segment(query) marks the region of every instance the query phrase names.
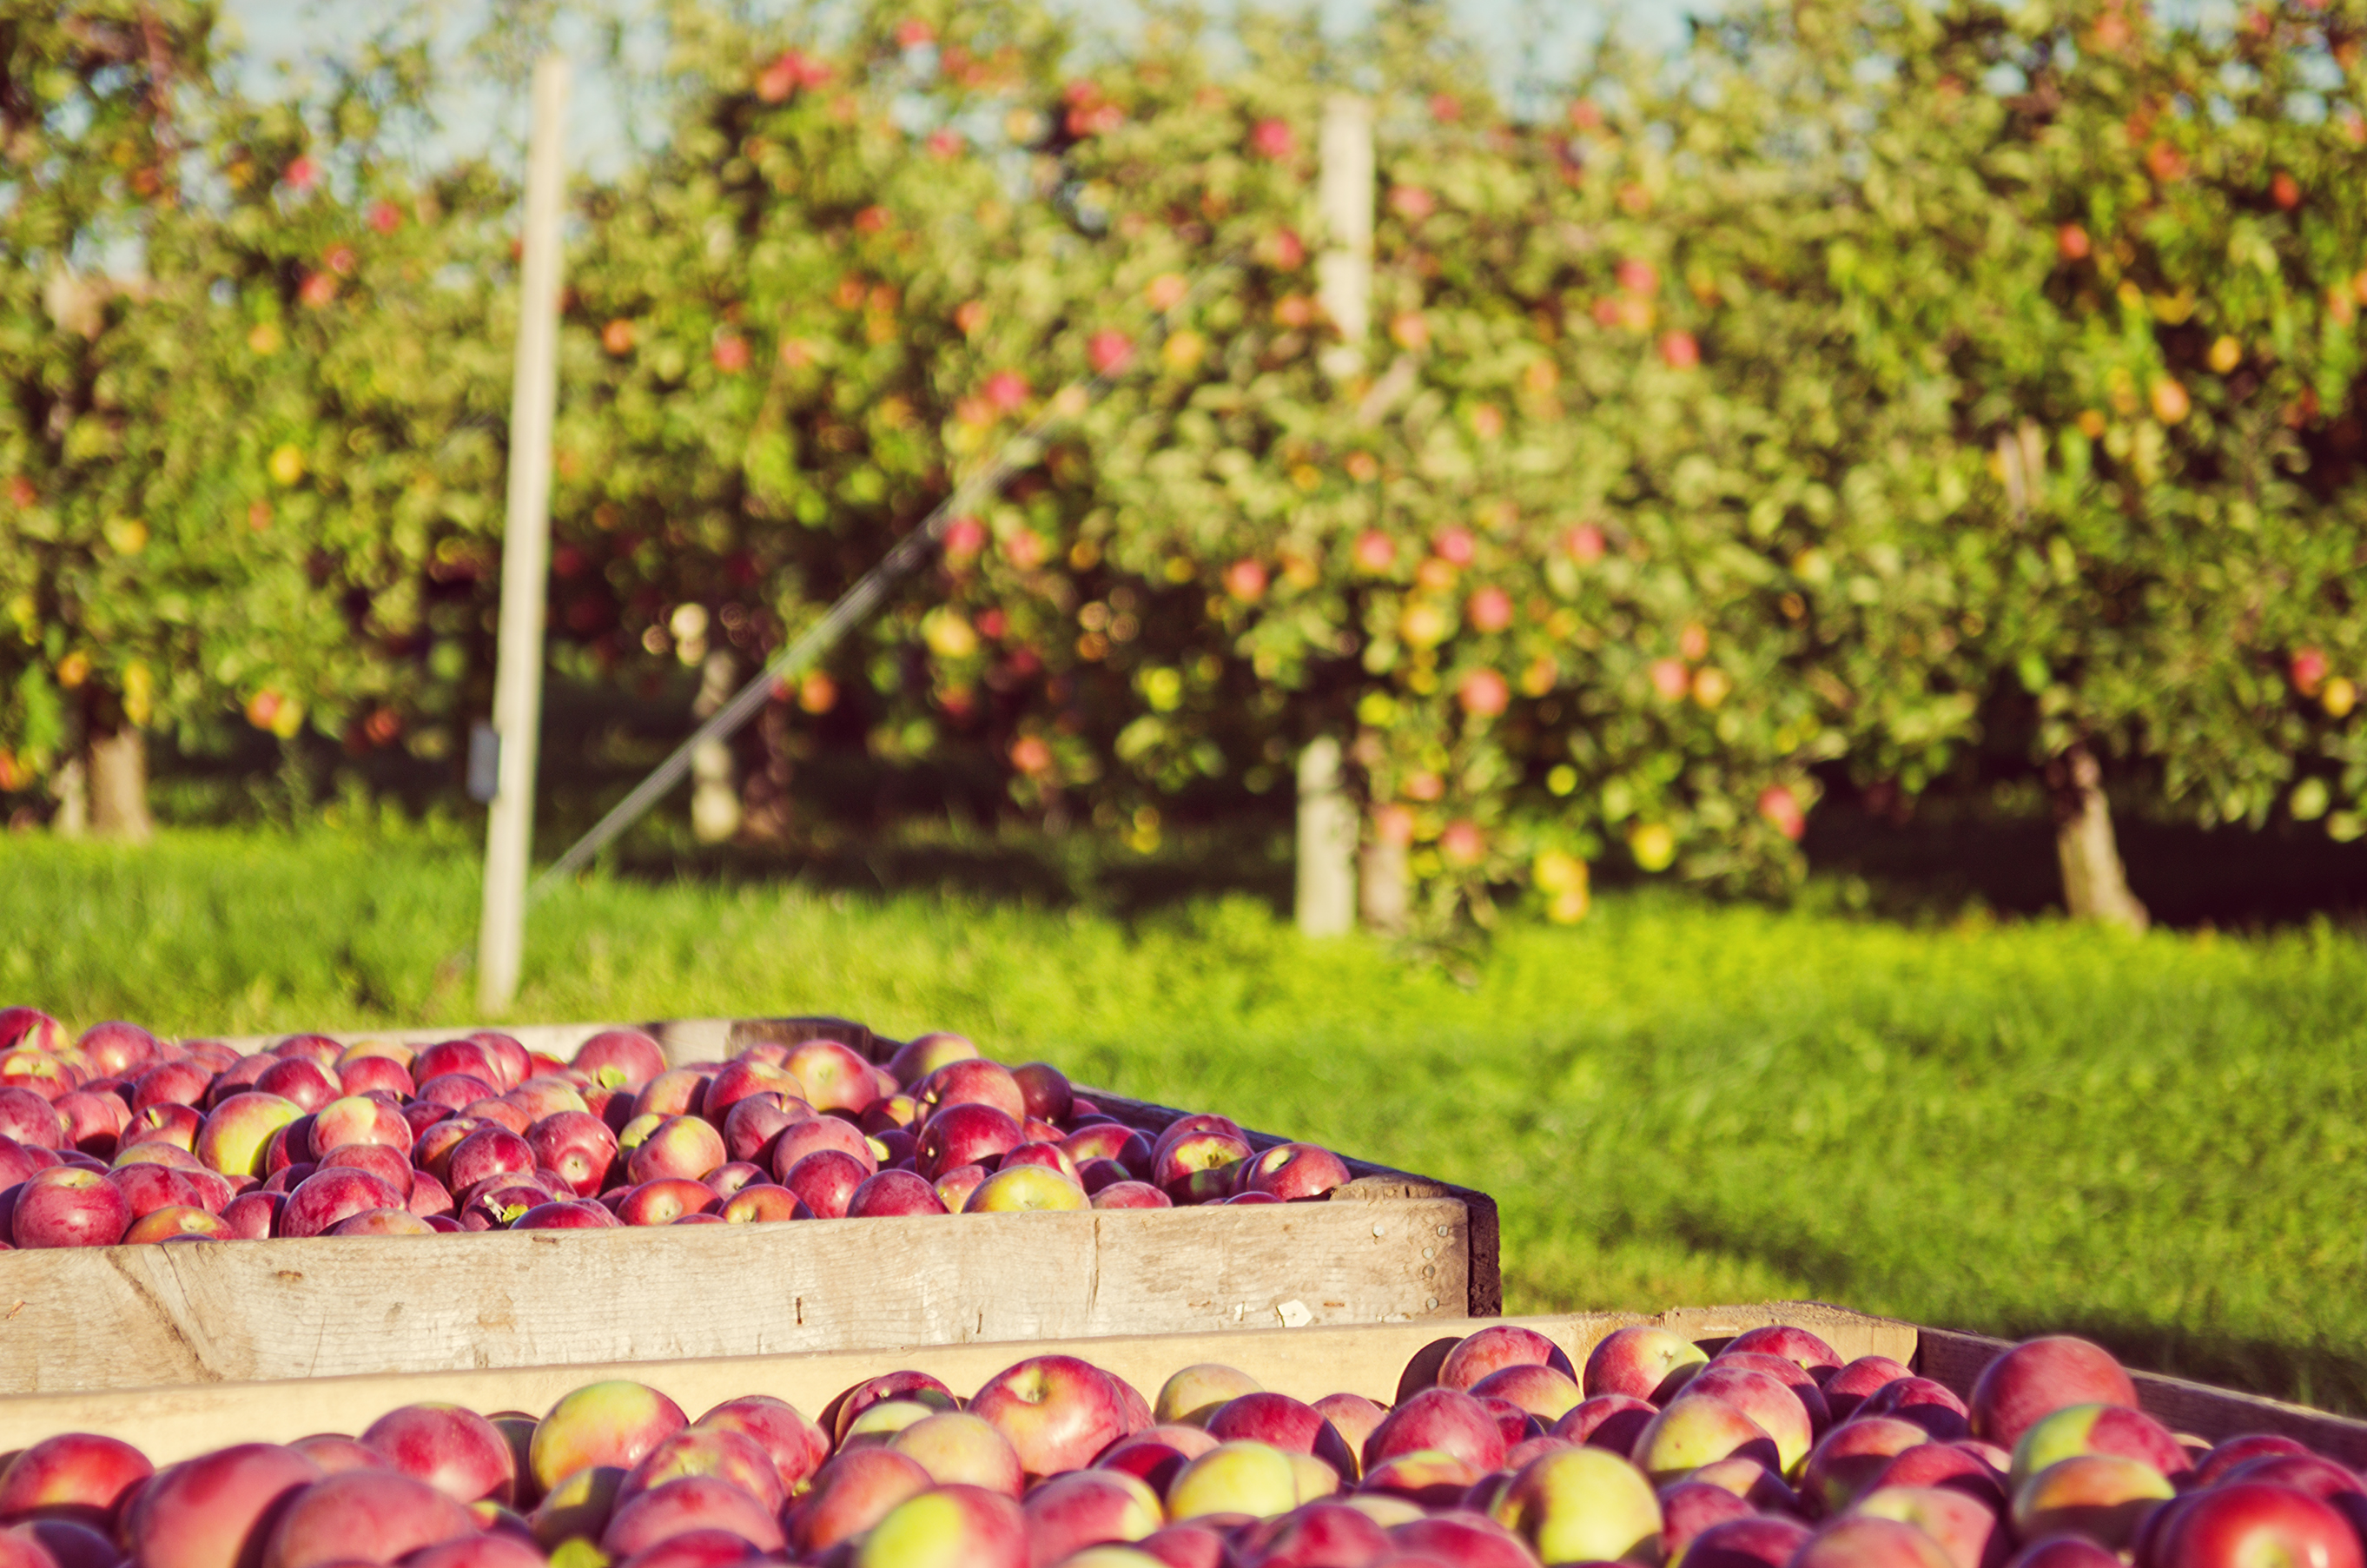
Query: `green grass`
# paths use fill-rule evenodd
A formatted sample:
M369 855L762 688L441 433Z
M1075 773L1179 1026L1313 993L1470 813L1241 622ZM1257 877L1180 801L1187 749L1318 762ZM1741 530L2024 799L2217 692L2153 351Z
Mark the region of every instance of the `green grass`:
M2367 1405L2367 947L2326 926L2240 940L2158 934L2140 941L2042 923L1935 931L1630 893L1574 931L1516 927L1500 936L1468 987L1363 940L1307 944L1252 899L1197 903L1124 922L1082 911L909 893L870 900L783 886L605 884L566 892L534 918L522 1020L835 1010L896 1033L950 1027L1014 1059L1040 1056L1114 1090L1204 1108L1493 1192L1502 1204L1510 1311L1811 1295L1922 1321L2012 1335L2060 1328L2098 1335L2137 1363L2354 1411ZM471 1015L468 978L447 962L474 930L473 845L320 835L176 835L141 852L15 838L0 843L0 1000L37 1001L79 1024L119 1015L179 1033L460 1020Z

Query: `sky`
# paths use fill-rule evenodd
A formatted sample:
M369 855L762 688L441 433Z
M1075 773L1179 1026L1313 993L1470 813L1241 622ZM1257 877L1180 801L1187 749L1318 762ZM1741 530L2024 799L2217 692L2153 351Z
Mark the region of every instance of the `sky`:
M1614 20L1630 38L1644 43L1672 44L1681 35L1684 13L1716 9L1715 0L1544 0L1557 18L1555 46L1544 60L1528 59L1521 0L1441 0L1447 11L1481 41L1491 62L1500 62L1507 87L1516 72L1543 70L1548 74L1574 61L1580 47ZM382 12L369 0L223 0L222 13L233 35L243 41L250 63L249 92L268 92L281 66L300 68L308 56L340 51L360 40ZM611 172L628 153L615 104L595 81L579 77L570 117L571 164L598 173ZM525 105L481 94L444 108L455 152L521 142ZM1346 33L1372 12L1371 0L1304 0L1319 7L1330 29ZM487 0L438 0L455 22L454 35L465 34L473 17L481 16ZM1113 0L1066 0L1070 6L1106 7Z

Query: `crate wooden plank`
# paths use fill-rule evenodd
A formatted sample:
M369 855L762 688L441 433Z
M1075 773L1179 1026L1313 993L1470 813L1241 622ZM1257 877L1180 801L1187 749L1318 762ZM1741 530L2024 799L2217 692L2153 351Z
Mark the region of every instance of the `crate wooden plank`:
M804 1354L322 1378L292 1382L222 1383L0 1398L0 1453L69 1429L99 1432L134 1441L160 1463L238 1441L285 1441L318 1431L357 1431L391 1407L423 1401L448 1401L485 1412L514 1408L538 1415L573 1388L606 1378L629 1378L663 1390L694 1415L726 1399L751 1392L771 1393L814 1415L841 1392L867 1377L907 1368L930 1371L964 1396L1002 1369L1026 1357L1058 1352L1083 1357L1151 1395L1171 1373L1195 1362L1217 1361L1240 1369L1268 1389L1309 1401L1343 1389L1389 1401L1406 1363L1439 1338L1441 1324L1419 1322L1299 1329L1246 1328L1231 1332L1094 1337L1049 1336L1028 1343L951 1344ZM1912 1353L1915 1327L1816 1302L1681 1310L1664 1314L1591 1313L1516 1320L1557 1340L1579 1363L1605 1335L1633 1323L1657 1322L1714 1341L1778 1320L1813 1328L1847 1355ZM1464 1323L1454 1336L1482 1325Z
M2215 1442L2242 1433L2263 1432L2291 1437L2354 1468L2367 1463L2367 1424L2296 1404L2154 1373L2132 1371L2142 1408L2169 1428ZM1952 1331L1924 1328L1920 1335L1917 1370L1967 1396L1982 1370L2010 1345L2006 1340Z
M13 1392L837 1350L870 1346L1195 1332L1260 1324L1308 1325L1462 1317L1471 1265L1465 1206L1453 1199L1409 1198L1385 1202L805 1221L787 1224L190 1244L11 1253L0 1266L0 1388Z

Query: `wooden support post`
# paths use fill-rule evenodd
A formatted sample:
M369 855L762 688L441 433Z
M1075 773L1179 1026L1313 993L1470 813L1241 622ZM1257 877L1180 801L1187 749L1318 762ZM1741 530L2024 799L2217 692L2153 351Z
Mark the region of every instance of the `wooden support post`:
M499 744L497 788L490 810L478 964L480 1005L491 1014L505 1009L515 994L521 966L527 874L532 841L548 575L549 483L556 392L556 348L564 187L562 144L569 68L561 57L539 61L534 74L501 594L493 724Z
M1355 915L1355 882L1353 866L1358 814L1340 784L1340 744L1328 735L1309 743L1300 755L1297 771L1297 841L1296 916L1299 930L1309 937L1336 937L1353 930Z
M1318 204L1327 243L1318 260L1319 299L1327 314L1339 327L1342 342L1326 352L1323 367L1335 380L1348 381L1361 374L1365 367L1365 343L1370 329L1371 266L1376 200L1376 171L1371 106L1367 100L1352 95L1336 95L1327 102L1320 134L1320 166Z

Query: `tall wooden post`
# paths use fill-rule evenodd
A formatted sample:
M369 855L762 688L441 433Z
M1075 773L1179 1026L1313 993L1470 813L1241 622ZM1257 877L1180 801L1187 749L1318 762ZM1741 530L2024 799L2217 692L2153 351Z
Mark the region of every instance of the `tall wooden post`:
M560 234L564 194L562 142L569 74L565 60L553 55L538 62L534 74L503 564L493 721L499 746L497 784L489 816L481 933L478 947L479 1005L491 1015L506 1008L516 994L521 966L527 874L532 841L548 577L549 484L556 392L556 347L561 263Z

